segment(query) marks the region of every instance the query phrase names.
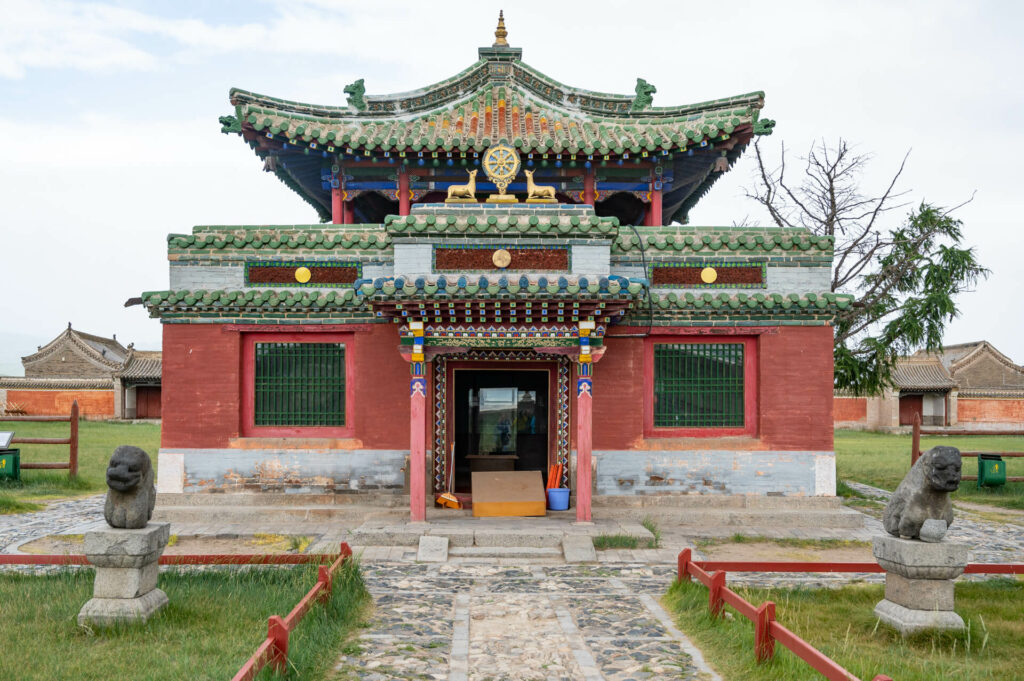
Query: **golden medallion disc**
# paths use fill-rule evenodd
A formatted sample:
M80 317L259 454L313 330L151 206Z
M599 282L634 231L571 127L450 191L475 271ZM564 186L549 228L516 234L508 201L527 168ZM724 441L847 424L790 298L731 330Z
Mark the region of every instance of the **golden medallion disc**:
M505 268L511 263L511 254L505 249L497 249L492 256L492 261L495 266L499 268Z
M700 276L703 283L709 284L714 283L717 279L717 272L715 268L711 267L706 267L701 270Z
M309 282L311 278L311 272L309 268L303 266L295 269L295 277L296 281L303 284Z

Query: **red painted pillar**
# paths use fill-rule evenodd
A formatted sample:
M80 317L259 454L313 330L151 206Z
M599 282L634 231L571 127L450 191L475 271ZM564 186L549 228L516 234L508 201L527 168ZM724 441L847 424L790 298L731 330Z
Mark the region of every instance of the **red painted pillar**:
M424 522L426 506L425 494L426 476L425 466L426 394L425 364L423 350L423 322L410 322L409 326L414 338L413 352L411 358L410 403L410 522Z
M583 203L591 205L594 205L596 200L596 182L595 173L593 168L589 168L585 170L584 181L584 188Z
M410 213L410 186L409 177L404 167L400 165L398 176L399 215L407 217Z
M651 200L648 209L648 219L646 223L649 226L662 226L662 191L660 178L652 172L650 187Z
M591 522L592 448L592 360L589 334L594 327L594 322L580 322L579 327L580 356L577 368L577 401L576 416L577 422L576 445L577 452L576 471L576 522Z
M354 221L354 215L352 201L344 201L342 204L342 224L352 224Z
M343 191L340 185L336 187L332 187L331 193L332 203L332 224L344 224L344 212Z

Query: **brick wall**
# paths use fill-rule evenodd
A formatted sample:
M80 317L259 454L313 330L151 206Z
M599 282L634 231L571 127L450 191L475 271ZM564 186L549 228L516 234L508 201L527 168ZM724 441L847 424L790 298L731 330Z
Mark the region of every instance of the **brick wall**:
M240 333L225 331L220 324L164 324L163 329L162 397L162 447L226 447L230 439L237 437L239 430L240 364Z
M777 333L760 336L760 390L759 394L761 438L770 449L828 451L833 450L833 329L829 326L807 327L783 327Z
M958 400L958 419L961 424L978 423L1003 423L1015 427L1021 427L1024 423L1024 399L960 398Z
M706 449L808 451L831 451L833 447L833 372L832 329L826 326L806 327L783 327L774 334L758 336L758 435L751 438L643 438L643 338L605 338L608 350L594 368L593 387L594 448L604 450L657 449ZM673 336L680 342L685 342L685 336Z
M835 423L865 423L867 419L867 398L863 397L835 397L833 416Z
M243 334L237 331L227 331L219 324L165 324L164 329L162 395L163 434L162 446L166 448L208 448L241 447L245 444L238 441L241 418L241 342ZM354 355L354 367L349 380L353 382L355 399L349 412L355 430L349 446L377 449L407 449L409 436L409 365L399 355L397 333L393 325L371 325L370 330L356 333L349 346ZM295 447L309 446L296 438ZM310 341L316 340L316 333L309 333Z
M84 418L112 418L114 414L114 390L7 390L7 404L16 405L25 410L28 415L55 415L66 416L70 413L72 402L79 401L80 415Z

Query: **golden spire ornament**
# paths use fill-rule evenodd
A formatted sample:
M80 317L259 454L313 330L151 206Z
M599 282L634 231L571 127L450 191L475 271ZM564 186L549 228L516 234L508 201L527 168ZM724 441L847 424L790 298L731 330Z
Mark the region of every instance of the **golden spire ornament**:
M503 10L499 10L499 19L495 34L496 41L494 42L493 47L508 47L509 45L506 39L508 33L504 25Z

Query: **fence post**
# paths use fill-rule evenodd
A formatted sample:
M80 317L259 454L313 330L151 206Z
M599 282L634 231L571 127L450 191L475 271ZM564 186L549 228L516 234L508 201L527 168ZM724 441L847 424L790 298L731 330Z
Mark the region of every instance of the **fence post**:
M268 622L268 638L272 640L271 653L269 664L276 671L283 674L286 670L287 666L288 644L289 632L283 620L280 616L274 615L269 617Z
M347 542L340 542L340 555L349 558L353 555L352 549Z
M688 567L691 561L691 549L687 548L682 550L678 556L677 581L691 581L691 576L688 571Z
M915 464L920 454L920 431L921 427L920 414L915 412L913 421L912 432L912 448L911 465Z
M78 446L79 406L77 400L72 402L70 418L69 471L69 477L76 477L78 473Z
M775 642L770 630L770 625L775 619L775 602L767 601L756 609L755 628L755 657L758 662L764 662L774 657Z
M713 617L718 617L721 613L724 603L721 592L725 585L726 572L719 570L711 574L711 584L709 587L709 609Z
M322 603L330 600L332 589L332 579L329 566L321 565L318 569L318 583L322 584L318 599Z

